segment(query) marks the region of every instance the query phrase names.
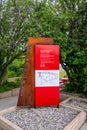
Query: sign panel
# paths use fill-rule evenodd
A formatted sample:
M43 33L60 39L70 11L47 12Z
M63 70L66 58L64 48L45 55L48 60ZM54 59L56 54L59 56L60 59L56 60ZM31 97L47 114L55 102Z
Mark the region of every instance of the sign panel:
M36 45L35 54L36 52L35 57L36 61L35 65L35 69L38 70L59 70L59 46L55 45Z
M55 86L53 87L59 86L59 70L36 70L35 72L36 80L35 78L35 83L36 87L40 87L38 86L42 87L40 86L45 87L49 86L47 87Z
M59 46L57 45L36 45L35 48L35 106L46 106L55 105L59 105Z

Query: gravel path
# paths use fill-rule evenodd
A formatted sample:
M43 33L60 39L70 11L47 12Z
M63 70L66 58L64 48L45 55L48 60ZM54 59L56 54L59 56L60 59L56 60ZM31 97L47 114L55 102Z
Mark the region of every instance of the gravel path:
M80 108L87 109L87 102L82 101L73 99L73 100L68 101L67 104L80 107Z
M77 111L72 110L68 108L67 109L63 107L58 108L52 107L45 107L47 108L43 107L45 108L28 109L21 109L17 111L12 112L2 116L6 117L5 118L16 124L22 128L24 130L63 130L63 129L69 122L73 120L73 118L75 118L78 113Z

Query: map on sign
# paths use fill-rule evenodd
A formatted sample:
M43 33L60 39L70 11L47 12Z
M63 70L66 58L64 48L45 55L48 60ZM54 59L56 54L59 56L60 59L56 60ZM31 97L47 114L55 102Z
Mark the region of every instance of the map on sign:
M41 70L38 70L34 73L36 73L36 81L35 79L36 83L36 87L44 86L42 87L47 86L59 86L59 80L58 82L59 76L58 78L59 72L58 70L43 70L45 71Z

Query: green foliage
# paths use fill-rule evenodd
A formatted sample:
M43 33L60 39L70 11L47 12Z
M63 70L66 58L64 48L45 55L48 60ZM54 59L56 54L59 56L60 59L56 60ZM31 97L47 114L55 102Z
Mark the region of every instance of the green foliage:
M63 5L63 9L65 13L65 14L62 11L62 15L65 15L65 17L66 19L63 18L67 24L67 27L66 24L63 28L63 33L66 27L66 33L65 35L67 36L65 44L61 44L62 46L61 51L61 61L62 65L66 72L68 76L70 83L66 85L66 89L70 91L78 92L79 93L84 92L82 93L87 93L87 39L86 41L87 37L87 1L77 1L79 2L75 1L77 0L73 1L72 0L68 1L66 0L61 2L61 8Z
M4 1L0 1L0 82L1 84L3 75L7 68L9 64L25 52L25 51L27 40L30 34L30 29L29 25L31 21L30 20L30 14L31 14L33 9L35 5L34 1L30 0L25 1L23 0L19 1L21 0L2 0Z
M9 78L14 77L21 77L23 71L24 59L25 58L18 58L20 59L15 59L8 67L8 77L11 77Z
M73 89L75 88L71 87L70 83L66 83L65 85L65 89L67 92L71 92L75 90Z
M20 85L20 81L17 81L13 82L5 82L2 84L0 84L0 93L3 92L11 90L19 87Z

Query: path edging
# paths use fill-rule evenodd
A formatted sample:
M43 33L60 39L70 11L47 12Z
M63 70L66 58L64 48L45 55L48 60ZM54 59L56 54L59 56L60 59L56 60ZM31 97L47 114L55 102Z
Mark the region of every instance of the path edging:
M21 88L15 88L17 89L13 89L11 90L6 92L0 93L0 99L7 98L8 97L17 96L19 93L19 89Z

